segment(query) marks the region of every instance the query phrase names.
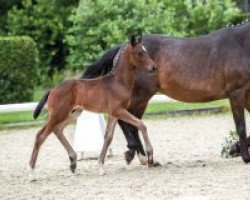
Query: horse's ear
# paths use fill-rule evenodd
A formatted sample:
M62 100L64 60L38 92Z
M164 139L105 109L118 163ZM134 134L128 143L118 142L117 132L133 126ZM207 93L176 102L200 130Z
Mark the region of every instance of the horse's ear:
M137 42L140 43L142 42L142 34L140 34L140 35Z
M135 35L132 35L131 40L130 38L130 43L133 47L134 46L138 43L136 39Z

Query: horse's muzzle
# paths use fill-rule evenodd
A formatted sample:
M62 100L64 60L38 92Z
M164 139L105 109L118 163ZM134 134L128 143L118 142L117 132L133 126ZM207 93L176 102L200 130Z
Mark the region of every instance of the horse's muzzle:
M149 72L151 73L155 73L157 69L156 65L153 65L149 67Z

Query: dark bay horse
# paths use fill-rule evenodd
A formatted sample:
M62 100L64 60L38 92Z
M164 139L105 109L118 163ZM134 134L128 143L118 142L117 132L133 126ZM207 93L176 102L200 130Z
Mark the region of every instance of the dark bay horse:
M157 65L158 68L156 76L147 76L141 71L137 72L134 87L132 101L128 111L139 118L142 117L149 100L157 91L159 91L177 100L188 102L205 102L228 98L230 102L236 129L240 139L240 147L243 160L246 163L250 162L250 156L247 149L246 136L246 129L244 111L244 107L250 112L250 21L243 24L233 27L224 28L210 34L191 38L175 38L162 35L148 35L143 37L143 43L150 55ZM111 63L120 46L110 50L98 61L89 66L82 77L95 77L107 72L112 68ZM139 139L136 134L137 130L132 126L124 122L118 121L127 139L130 150L126 152L125 157L128 163L133 159L135 151L143 152L143 148Z
M153 166L153 149L148 136L146 127L141 120L135 117L127 111L130 104L130 101L134 84L135 69L149 73L148 71L153 71L157 68L143 45L142 46L141 40L137 40L132 36L130 43L125 45L120 51L115 59L113 73L103 77L95 79L68 80L46 93L39 103L34 112L34 118L37 118L43 107L47 102L49 118L47 122L41 130L37 134L34 146L29 165L31 169L34 169L40 147L50 133L54 132L54 133L67 151L71 163L70 168L74 174L76 167L76 154L67 140L63 133L64 128L73 120L75 120L82 110L88 110L94 112L104 112L108 113L108 122L103 147L99 159L99 164L103 166L109 144L111 143L113 137L114 129L118 119L122 120L133 125L142 132L143 138L145 143L148 156L148 164ZM103 168L101 167L101 172L103 175Z

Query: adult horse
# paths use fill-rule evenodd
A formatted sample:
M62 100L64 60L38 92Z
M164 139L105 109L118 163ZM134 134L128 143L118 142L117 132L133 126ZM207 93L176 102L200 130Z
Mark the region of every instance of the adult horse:
M142 72L137 72L131 105L129 111L138 118L142 117L149 100L157 91L159 91L177 100L187 102L205 102L228 98L230 102L237 133L239 134L242 158L245 163L250 162L250 154L249 156L246 140L246 129L244 111L244 107L250 112L250 22L237 26L224 28L207 35L190 38L175 38L162 35L147 35L143 37L143 44L158 67L158 73L154 76L145 74ZM119 46L107 52L99 61L98 61L89 66L83 75L84 78L88 78L98 76L106 73L112 69L112 61L119 48ZM128 164L134 158L134 148L139 152L143 153L143 148L137 134L137 130L132 126L121 121L118 121L128 141L128 147L131 149L125 153Z

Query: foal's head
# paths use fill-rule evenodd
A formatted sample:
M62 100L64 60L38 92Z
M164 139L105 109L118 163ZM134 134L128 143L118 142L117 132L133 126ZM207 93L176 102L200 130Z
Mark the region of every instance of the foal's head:
M130 40L130 43L128 48L129 58L129 62L131 63L132 67L140 69L146 69L152 72L152 71L156 70L156 66L154 62L149 55L149 54L145 47L143 46L142 41L142 37L138 38L138 39L133 35Z

